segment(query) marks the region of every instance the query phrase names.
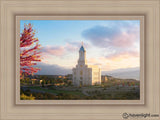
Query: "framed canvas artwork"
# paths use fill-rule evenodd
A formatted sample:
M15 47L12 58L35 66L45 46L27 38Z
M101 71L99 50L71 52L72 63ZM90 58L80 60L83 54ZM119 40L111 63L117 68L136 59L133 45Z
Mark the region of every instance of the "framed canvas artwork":
M17 17L17 37L20 41L17 44L17 56L21 56L17 58L17 80L17 100L25 103L24 101L30 102L29 99L36 103L45 100L50 100L45 104L58 102L59 103L64 102L69 102L69 100L76 100L76 102L72 101L72 103L90 104L95 103L99 104L101 103L94 100L103 100L103 104L111 104L111 102L116 104L120 101L126 103L144 103L144 90L143 73L144 61L143 57L144 53L144 16L113 16L115 17L107 16L103 17L91 16L86 17L84 16L73 18L72 16L68 17L59 17L49 16L44 18L43 16L36 17L32 16L21 17ZM80 100L85 100L82 102L78 101ZM93 102L88 102L89 100ZM116 103L111 101L116 101Z

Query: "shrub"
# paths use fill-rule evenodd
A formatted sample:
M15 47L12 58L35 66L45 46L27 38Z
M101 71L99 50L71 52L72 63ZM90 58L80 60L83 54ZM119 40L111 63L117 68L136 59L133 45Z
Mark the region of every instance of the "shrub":
M29 96L26 95L22 93L20 97L21 100L35 100L35 97L32 96L32 94Z

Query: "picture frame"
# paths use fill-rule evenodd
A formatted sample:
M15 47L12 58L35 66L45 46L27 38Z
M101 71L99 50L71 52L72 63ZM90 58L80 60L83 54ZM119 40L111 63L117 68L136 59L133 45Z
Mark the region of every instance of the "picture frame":
M1 80L0 93L0 117L2 120L17 119L40 119L38 120L47 119L72 119L76 120L81 119L87 120L114 119L124 119L127 112L128 117L134 117L129 114L150 113L149 119L159 119L159 117L155 117L151 115L159 115L159 104L160 102L159 97L159 93L160 89L159 84L160 77L159 75L160 63L159 65L160 57L159 55L160 51L159 33L160 23L159 25L160 1L158 0L149 1L147 0L126 1L120 0L111 1L109 0L91 1L89 0L85 1L75 0L62 0L58 1L54 0L46 0L48 1L41 0L29 1L21 0L15 0L11 1L7 0L1 0L1 48L0 52L1 56L1 60L0 64L1 68L0 78ZM129 103L129 101L122 102L118 102L110 101L109 103L96 101L95 102L89 101L88 102L82 101L64 101L52 103L48 101L33 103L30 101L26 101L22 103L18 101L16 91L18 91L17 83L18 73L17 75L18 68L17 66L19 62L17 60L18 56L17 51L17 44L16 40L18 35L20 34L14 31L18 30L17 25L17 16L23 17L22 16L33 18L37 16L38 17L45 17L45 19L49 16L60 17L64 19L70 18L75 19L78 15L77 19L85 17L85 19L89 16L93 16L101 18L107 16L112 18L117 17L127 17L131 18L135 16L140 16L144 19L142 29L143 27L145 31L141 30L142 39L144 39L141 44L143 49L141 50L143 54L141 54L142 58L141 64L143 68L141 74L143 82L141 92L143 96L140 102L133 102Z

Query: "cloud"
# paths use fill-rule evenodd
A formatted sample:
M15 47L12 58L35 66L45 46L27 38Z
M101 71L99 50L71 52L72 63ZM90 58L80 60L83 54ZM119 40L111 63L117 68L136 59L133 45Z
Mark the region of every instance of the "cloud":
M132 33L122 32L114 36L110 45L113 45L115 47L129 47L134 46L132 45L136 42L137 38L137 35L136 35Z
M79 50L78 49L78 45L74 45L73 43L66 43L65 48L68 52L71 52Z
M68 42L64 43L64 45L55 46L53 45L48 45L42 48L42 53L45 57L46 55L44 54L48 54L54 56L60 56L58 57L65 55L68 51L68 53L71 52L78 51L82 43L80 42L82 41L77 42L73 41L66 41ZM85 42L87 43L84 43L85 48L89 48L90 47L89 43Z
M94 64L92 63L97 63L99 61L95 58L92 58L88 59L88 62Z
M134 24L131 22L115 22L115 23L109 26L103 26L101 25L95 26L89 29L85 30L82 32L82 36L87 40L89 40L92 44L102 48L110 47L111 46L117 48L124 48L133 46L139 39L139 25L135 24Z
M57 56L60 56L64 54L65 52L65 48L62 46L45 46L44 48L43 46L42 52L45 53Z
M138 58L140 55L138 51L125 51L117 53L116 53L105 56L105 58L113 60L114 59L121 59L119 58L123 59L126 59L136 57Z
M68 52L72 52L77 50L79 48L76 46L71 45L73 44L68 43L64 44L66 45L60 46L49 45L42 48L42 52L43 54L47 54L55 56L62 56Z
M44 63L37 63L36 67L38 67L42 69L35 74L44 75L62 75L71 74L72 72L72 70L70 69L65 68L57 65L55 64L52 65Z
M87 58L88 64L95 65L95 64L101 66L102 70L112 70L122 68L138 67L139 65L139 39L140 41L139 32L140 34L139 28L139 24L135 24L131 22L119 22L118 24L113 22L113 23L107 26L103 26L101 25L95 26L82 32L82 36L86 39L83 39L85 48L86 48L87 52ZM67 73L72 70L71 69L73 67L76 65L78 57L78 52L81 45L81 41L77 40L66 40L63 44L55 46L55 45L44 46L42 50L42 55L44 58L43 63L46 63L41 65L40 65L43 69L39 72L41 73L52 74L54 71L54 74L63 74ZM65 69L67 68L65 67L70 68L70 69ZM49 65L49 64L53 64L54 65Z
M93 46L99 47L99 49L102 49L103 54L105 58L112 60L119 60L121 59L139 57L139 51L140 31L139 24L135 23L131 21L130 22L126 21L119 21L121 22L115 21L117 22L113 22L107 26L103 26L101 25L95 26L89 29L87 29L82 32L82 36L87 40L92 43Z
M91 46L89 42L87 41L75 41L70 40L70 42L68 39L67 44L69 44L71 46L77 48L73 50L77 50L81 47L82 43L83 42L83 44L85 47L86 48L90 48Z

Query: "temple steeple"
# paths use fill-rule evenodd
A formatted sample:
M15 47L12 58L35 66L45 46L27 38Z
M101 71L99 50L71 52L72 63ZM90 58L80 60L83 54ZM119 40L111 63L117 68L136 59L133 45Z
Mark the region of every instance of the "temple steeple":
M79 51L79 57L78 64L85 65L86 63L86 51L83 45L83 41Z
M73 85L76 86L83 86L90 85L101 84L101 69L96 65L88 65L86 61L87 61L86 58L86 51L84 47L83 42L82 43L82 44L79 50L79 56L78 63L75 68L71 69L73 70L72 76L73 74Z

